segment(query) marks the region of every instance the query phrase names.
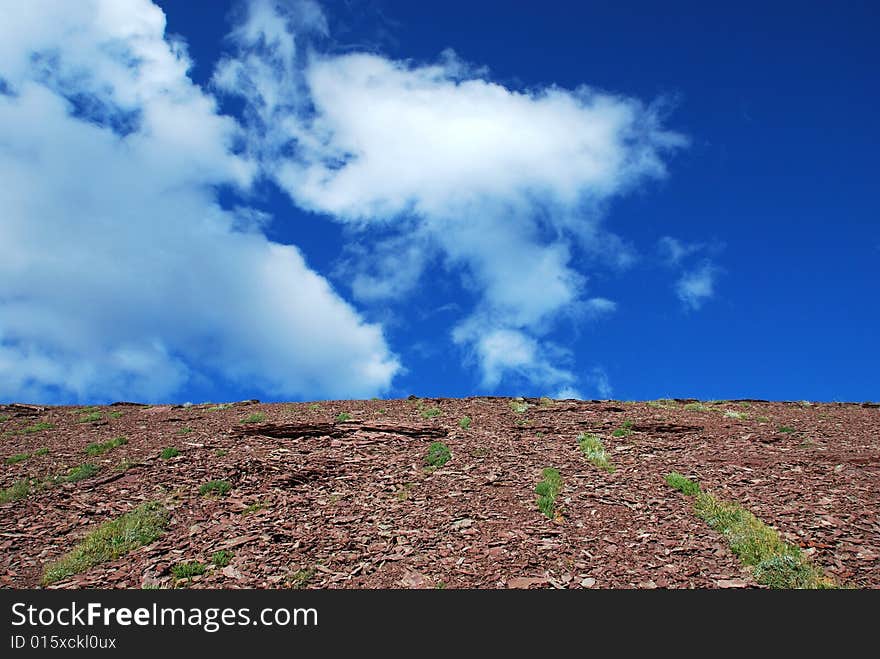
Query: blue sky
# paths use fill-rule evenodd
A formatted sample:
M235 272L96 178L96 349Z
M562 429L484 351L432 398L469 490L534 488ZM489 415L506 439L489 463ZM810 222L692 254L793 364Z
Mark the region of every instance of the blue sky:
M39 2L13 4L0 30L0 398L45 402L280 400L383 396L539 395L639 399L662 397L878 400L880 243L877 194L878 10L869 3L601 3L383 2L90 0L41 9Z

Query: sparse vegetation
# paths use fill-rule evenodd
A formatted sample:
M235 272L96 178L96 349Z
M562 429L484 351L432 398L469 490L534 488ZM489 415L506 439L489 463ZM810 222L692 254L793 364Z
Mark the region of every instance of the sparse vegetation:
M246 507L241 513L243 516L247 516L265 508L267 506L263 503L258 501L258 502L252 504Z
M542 406L551 406L554 404L554 400L549 397L545 396L539 399L539 404Z
M29 479L22 479L17 481L11 486L4 489L0 489L0 504L4 504L9 502L25 498L30 494L31 486Z
M216 457L223 457L227 455L229 451L225 449L216 449L214 453Z
M760 423L767 423L771 420L768 417L764 416L758 416L756 420Z
M114 411L110 412L108 416L112 419L118 419L122 417L124 412L116 410L118 411Z
M177 448L173 447L166 447L161 451L160 455L161 459L166 460L179 456L181 453Z
M177 432L177 434L184 435L185 435L189 434L193 432L193 429L190 427L182 427L184 428L180 428Z
M728 418L740 420L744 420L748 418L748 414L744 412L739 412L732 410L725 410L723 417Z
M321 407L318 403L313 403L308 406L309 411L320 411Z
M205 410L208 412L215 412L225 410L230 408L232 406L229 404L220 404L209 407Z
M556 517L556 510L555 503L556 497L562 486L562 480L559 471L549 466L542 471L542 479L537 485L535 489L537 495L537 505L540 511L545 514L548 518L553 519Z
M25 434L30 434L48 430L54 429L54 425L50 423L46 422L39 422L23 429L21 432Z
M4 415L0 414L0 423L2 423L8 421L11 417L8 415Z
M672 409L678 407L674 399L663 398L665 399L659 399L652 401L648 401L647 404L649 407L665 409Z
M523 400L511 400L510 403L510 407L514 413L519 414L526 413L529 408L529 404Z
M442 442L437 441L430 444L425 460L425 462L431 467L438 468L442 466L451 459L451 452L447 445Z
M11 465L19 463L27 460L31 457L31 453L21 453L8 457L5 461L6 464Z
M411 495L412 491L416 484L412 482L406 482L401 485L399 490L396 492L395 496L400 502L405 501L409 499ZM429 469L434 469L434 467L430 467Z
M787 434L791 434L796 432L795 428L788 426L784 425L779 428L779 432Z
M315 568L311 566L297 570L297 571L288 576L287 581L291 589L300 589L305 588L307 584L311 581L317 572Z
M631 420L625 420L620 427L612 432L612 436L619 438L627 437L632 433L632 429L634 425Z
M100 455L114 448L127 444L128 442L127 438L123 436L120 436L101 443L92 443L87 446L85 450L86 454L90 456L95 456Z
M586 433L582 433L578 438L579 446L585 458L597 467L611 473L615 472L615 468L611 463L607 455L603 442L598 436Z
M810 589L835 587L834 581L825 576L821 569L813 565L800 548L782 540L776 530L765 524L753 514L735 502L723 501L706 492L701 491L698 484L674 472L666 476L667 483L687 495L695 497L693 508L695 514L727 539L731 549L746 566L753 568L752 574L758 582L773 588L805 588Z
M265 419L265 414L261 412L256 412L258 413L253 413L241 420L241 423L246 424L251 424L263 422Z
M119 471L125 471L131 468L140 464L140 463L135 460L126 457L115 467Z
M59 560L47 566L43 578L43 585L50 584L86 570L94 566L114 559L138 547L149 544L162 535L171 516L159 502L149 502L113 520L106 522L86 536L74 549Z
M700 492L700 488L699 484L676 472L672 472L665 477L667 484L671 487L688 496L694 496Z
M426 418L427 419L432 418L436 418L442 414L442 409L435 407L432 407L421 410L421 414L422 418Z
M206 570L205 565L198 561L187 562L179 563L171 567L171 572L176 579L185 579L204 574Z
M78 419L77 423L85 423L96 422L102 420L103 416L101 412L96 411L84 414Z
M230 552L224 550L220 550L213 553L211 557L211 561L213 565L219 568L225 567L229 565L233 556Z
M336 417L336 421L339 422L345 422L351 420L352 417L350 413L344 412L340 412Z
M40 456L45 455L49 453L49 449L46 447L42 447L38 449L33 453L33 456Z
M98 473L99 469L96 465L89 463L85 464L79 465L70 469L67 475L60 478L61 481L71 483L77 482L91 477Z
M684 409L688 411L692 411L703 412L708 410L707 406L701 403L690 403L685 405Z
M228 494L232 486L228 481L222 480L212 480L200 486L199 490L199 494L204 496L209 495L213 495L222 496Z
M463 416L459 421L459 426L464 430L469 430L472 421L470 416Z

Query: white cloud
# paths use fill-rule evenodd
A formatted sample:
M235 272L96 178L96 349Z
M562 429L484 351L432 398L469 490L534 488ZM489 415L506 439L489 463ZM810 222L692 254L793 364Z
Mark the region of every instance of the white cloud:
M715 293L715 282L719 269L710 262L706 262L698 268L684 273L675 285L675 292L684 306L691 310L699 310L705 302L713 297Z
M589 315L593 317L600 317L608 315L616 311L618 304L613 301L606 298L596 297L598 298L592 298L586 301L584 306Z
M669 265L676 266L680 264L682 260L689 256L702 250L704 245L696 243L687 243L669 236L664 236L658 242L658 250L663 260Z
M563 387L552 397L557 400L575 399L579 400L583 400L584 398L583 394L577 389L570 387Z
M541 343L521 331L509 329L493 329L481 326L469 326L465 324L456 328L453 333L454 340L458 343L470 346L470 354L477 360L482 376L482 385L490 389L497 387L504 377L511 377L542 386L569 385L575 381L574 375L568 370L557 368L551 365L565 356L565 351L555 346L545 343Z
M555 352L543 339L563 317L613 310L610 303L587 300L587 278L576 264L580 257L625 268L635 259L631 246L601 227L601 211L610 200L645 180L665 176L664 155L686 143L681 136L663 129L657 107L583 86L573 90L550 86L523 92L503 87L446 50L435 64L419 65L362 52L335 56L306 52L301 38L315 31L275 5L255 5L277 11L272 28L239 28L233 35L238 51L218 65L215 84L227 93L243 95L249 106L251 150L261 155L263 169L302 207L329 215L356 228L377 227L403 236L414 232L420 241L393 257L395 239L383 242L374 258L360 261L365 271L351 275L356 296L362 299L386 299L411 293L434 249L439 250L445 263L479 298L476 309L453 328L452 337L479 361L484 387L497 387L505 377L525 377L536 383L564 386L575 380L572 372L549 361ZM295 29L297 48L275 47L263 34L277 34L279 29ZM272 22L260 13L260 26Z
M594 367L589 375L588 380L596 389L601 399L610 399L613 393L613 389L607 374L603 368L599 367Z
M274 396L366 396L386 389L399 366L387 347L380 327L367 323L309 266L295 247L272 243L259 231L268 218L250 209L221 210L214 193L214 185L248 186L254 174L253 164L231 150L241 135L235 121L218 113L214 100L189 80L186 49L164 37L165 15L147 0L96 0L86 3L14 3L5 8L0 31L0 74L9 93L0 94L0 333L0 398L75 400L119 398L161 399L170 397L189 381L214 379L241 384ZM276 32L272 45L283 50L285 34Z

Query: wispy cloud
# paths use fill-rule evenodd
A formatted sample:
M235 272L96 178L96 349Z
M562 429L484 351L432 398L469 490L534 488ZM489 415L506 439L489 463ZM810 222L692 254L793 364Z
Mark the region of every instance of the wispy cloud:
M720 250L720 245L708 245L704 243L690 243L665 235L658 242L658 251L662 260L666 265L677 269L681 274L673 286L676 295L686 310L697 311L715 295L716 282L721 270L710 257L703 257L699 264L693 264L694 256L701 253L710 255Z
M148 400L168 398L189 382L219 380L276 396L365 396L386 390L399 366L386 344L381 327L367 323L305 261L297 248L272 243L261 233L266 217L250 209L222 210L215 196L215 185L246 189L256 173L254 164L234 150L242 135L237 122L219 113L213 98L189 80L186 47L166 36L163 11L146 0L98 0L88 3L27 2L8 5L0 28L0 181L0 397L48 401L135 397ZM268 35L267 48L289 55L289 31L276 29L275 16L251 15L241 39L252 29Z
M684 273L676 283L674 288L679 299L686 308L692 310L699 310L703 304L715 295L715 282L719 269L708 261L697 268Z
M687 243L669 236L664 236L658 242L658 250L662 258L667 265L677 266L687 257L698 252L704 248L704 245L697 243Z
M570 369L550 360L555 352L545 339L562 318L583 312L609 313L614 302L587 298L587 278L574 259L582 255L624 268L635 258L628 244L602 227L601 207L639 183L666 175L665 156L686 143L682 136L662 128L660 107L582 86L569 90L550 85L525 91L509 89L489 79L485 70L469 65L447 50L434 63L416 64L365 52L331 55L304 46L314 35L324 36L326 22L285 10L281 4L264 0L253 3L245 23L232 33L236 51L217 65L216 88L243 97L248 108L249 149L259 158L263 173L284 189L298 206L329 215L357 229L380 227L384 238L372 244L367 257L347 262L355 296L363 300L386 300L408 296L435 255L478 296L477 306L451 329L451 336L479 365L484 387L497 387L507 376L563 386L576 379ZM418 237L407 245L406 236Z

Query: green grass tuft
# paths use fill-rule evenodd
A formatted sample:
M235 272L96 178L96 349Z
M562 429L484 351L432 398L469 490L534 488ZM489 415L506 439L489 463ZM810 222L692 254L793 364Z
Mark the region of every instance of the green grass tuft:
M149 544L161 536L168 524L171 515L159 502L149 502L113 520L106 522L90 533L70 552L57 561L47 566L44 573L42 584L47 585L84 571L94 566L117 558L138 547Z
M82 415L77 422L80 423L85 423L96 422L102 420L103 416L101 412L92 412Z
M472 420L470 416L463 416L459 421L459 425L463 430L467 430L470 428Z
M161 459L166 460L179 456L182 453L174 447L166 447L161 451L160 455Z
M54 425L50 423L44 422L39 422L25 428L20 432L27 434L30 434L43 431L48 430L54 429Z
M336 417L336 421L339 422L345 422L351 420L352 417L350 413L344 412L340 412Z
M259 423L265 420L265 414L261 412L257 412L250 415L241 420L241 423L246 424L250 424Z
M199 491L199 495L217 495L222 496L228 494L232 486L228 481L222 480L212 480L200 486Z
M694 496L700 492L700 488L699 484L676 472L672 472L665 477L667 484L671 487L688 496Z
M620 427L612 432L612 436L617 438L621 438L626 437L632 434L632 429L634 425L631 420L625 420Z
M116 410L118 411L114 411L110 412L108 416L112 419L118 419L122 417L124 412Z
M211 561L216 567L221 568L225 567L229 565L233 556L231 552L223 550L219 550L221 551L214 552L211 557Z
M440 441L434 442L430 445L426 456L425 461L430 467L438 468L442 466L451 459L451 452L447 445Z
M789 434L796 432L796 430L789 426L784 426L786 425L779 427L779 432Z
M522 414L526 412L530 407L528 403L524 401L512 400L510 403L510 407L514 413L518 414Z
M176 579L185 579L204 574L206 569L205 565L198 561L187 562L179 563L171 567L171 572Z
M128 442L127 438L123 436L117 437L102 443L93 443L88 445L85 450L86 454L90 456L95 456L100 455L114 448L127 444Z
M190 427L183 427L183 428L178 429L177 434L181 435L185 435L189 434L193 432L193 429Z
M806 588L811 589L836 587L833 581L826 577L821 569L811 563L798 546L783 541L776 530L765 524L752 513L735 502L722 501L710 494L700 491L700 485L673 471L665 478L669 485L687 495L695 497L693 508L695 514L727 539L732 552L747 566L753 568L753 575L758 582L773 588Z
M5 461L6 464L11 465L19 463L28 460L32 455L28 453L20 453L9 457Z
M49 453L49 449L46 447L42 447L38 449L33 453L33 456L41 456L45 455Z
M2 504L25 498L30 494L31 488L30 481L27 479L22 479L17 481L11 486L4 489L0 489L0 504Z
M442 414L442 409L435 407L427 408L421 411L421 416L426 419L431 418L436 418Z
M242 516L246 516L254 513L265 508L267 505L259 501L255 503L248 506L240 512Z
M578 438L579 446L585 458L597 467L611 473L615 472L615 468L611 463L608 457L603 443L599 437L586 433L582 433Z
M540 511L546 515L549 519L554 519L556 514L555 502L556 497L562 486L562 480L559 471L549 466L542 471L542 479L537 485L535 489L537 495L537 505Z
M91 477L98 473L99 469L96 465L88 463L76 466L71 469L66 476L60 478L61 481L71 483L77 482Z
M232 406L229 404L221 404L215 405L210 407L205 410L208 412L215 412L225 410L230 408Z
M709 408L705 405L701 403L690 403L685 405L684 409L688 411L694 411L703 412L708 410Z
M740 420L744 420L748 418L748 414L744 412L738 412L731 410L725 410L723 416L726 418L730 418Z

